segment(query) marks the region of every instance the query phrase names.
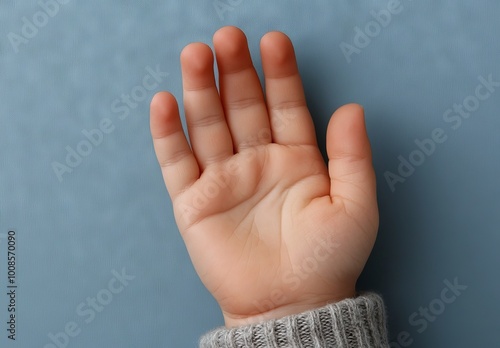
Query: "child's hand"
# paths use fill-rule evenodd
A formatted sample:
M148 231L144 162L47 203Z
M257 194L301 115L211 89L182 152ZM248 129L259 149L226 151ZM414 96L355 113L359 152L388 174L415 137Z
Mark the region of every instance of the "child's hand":
M327 130L328 169L317 146L314 128L306 103L292 45L287 36L278 32L267 33L260 42L266 89L265 97L252 63L244 34L238 28L226 27L214 34L214 44L219 72L220 94L216 86L213 69L213 54L209 47L200 43L189 44L181 54L185 110L191 146L184 135L175 98L167 92L156 94L151 105L151 130L156 152L167 188L171 197L178 226L199 276L220 305L227 326L235 326L298 313L355 295L355 285L373 246L378 226L375 179L371 161L371 151L365 128L362 108L354 104L343 106L334 113Z

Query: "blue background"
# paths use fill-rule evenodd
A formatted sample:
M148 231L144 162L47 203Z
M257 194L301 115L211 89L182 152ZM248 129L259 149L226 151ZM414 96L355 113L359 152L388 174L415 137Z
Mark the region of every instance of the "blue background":
M500 5L497 1L401 0L401 11L348 61L340 48L341 43L353 44L356 26L363 29L373 18L369 11L386 9L390 1L224 1L232 9L218 14L213 1L69 1L30 39L14 48L9 39L10 32L21 36L24 15L31 21L41 7L36 1L1 1L0 7L0 347L42 347L50 342L48 335L63 331L66 323L74 321L82 331L68 343L68 347L195 347L201 334L223 323L218 307L196 276L173 219L171 206L152 148L149 130L149 100L157 90L167 90L182 98L179 52L191 41L211 42L212 34L223 25L237 25L246 31L259 74L258 40L269 30L282 30L294 41L306 92L322 147L329 115L339 106L352 101L364 105L377 173L381 223L377 244L359 283L359 289L379 291L386 299L391 337L395 343L400 332L407 331L413 347L491 347L499 345L500 186L498 182L500 171L500 91L496 91L456 129L442 118L447 109L473 95L481 75L500 82ZM429 138L435 128L442 128L448 138L402 183L397 183L393 193L383 174L389 171L398 175L399 155L407 159L416 148L415 139ZM65 173L61 183L53 171L52 162L65 162L66 146L75 148L84 138L81 131L95 128L107 117L114 127L72 173ZM17 342L7 340L6 233L11 229L17 232ZM76 311L78 305L106 288L114 270L123 270L136 277L88 324ZM170 74L123 118L112 107L114 100L141 84L149 66ZM446 282L455 280L468 287L419 333L420 325L410 324L410 315L439 298Z

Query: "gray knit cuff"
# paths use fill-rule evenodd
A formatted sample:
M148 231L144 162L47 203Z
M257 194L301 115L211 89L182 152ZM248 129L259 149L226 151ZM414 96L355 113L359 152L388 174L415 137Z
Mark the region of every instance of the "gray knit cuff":
M234 348L293 347L300 348L304 347L313 348L328 347L339 348L376 347L388 347L385 312L384 304L381 297L373 293L365 293L355 298L343 300L339 302L330 304L318 309L279 319L251 325L229 329L225 328L220 328L208 333L201 338L200 348Z

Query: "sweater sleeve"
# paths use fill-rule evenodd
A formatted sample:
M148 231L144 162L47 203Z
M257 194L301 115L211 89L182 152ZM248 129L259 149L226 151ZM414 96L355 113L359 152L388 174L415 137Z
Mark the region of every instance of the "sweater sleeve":
M201 338L200 348L261 348L268 347L279 348L283 347L310 348L321 348L325 347L340 348L353 348L388 347L385 312L384 303L379 295L372 293L365 293L355 298L347 299L310 311L295 315L251 325L233 328L220 328L208 333Z

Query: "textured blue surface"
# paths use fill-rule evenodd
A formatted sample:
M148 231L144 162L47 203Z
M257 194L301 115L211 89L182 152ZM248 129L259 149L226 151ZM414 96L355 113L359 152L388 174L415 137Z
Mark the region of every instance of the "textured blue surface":
M174 222L169 200L155 159L149 133L149 100L155 91L165 89L181 98L180 50L191 41L211 42L212 33L223 25L237 25L246 31L258 69L258 41L267 30L284 30L294 41L308 99L322 147L328 119L335 107L354 101L365 107L377 174L381 219L379 239L359 286L381 292L387 303L392 341L416 347L498 347L500 216L500 118L500 88L479 102L478 110L459 122L455 114L447 123L443 116L456 103L468 102L475 109L473 96L480 76L500 81L499 2L403 0L383 28L374 24L371 12L386 9L395 2L374 0L363 4L350 1L278 1L223 0L232 10L218 14L213 1L69 1L44 19L38 2L5 0L0 3L0 324L0 347L43 347L51 342L49 335L63 331L68 322L76 322L78 335L71 337L67 347L193 347L202 333L222 323L218 307L196 276ZM6 236L9 229L17 232L17 342L7 340ZM64 162L68 146L74 149L85 138L82 131L97 128L104 118L109 131L75 169L58 180L51 163ZM388 172L398 174L399 155L406 159L418 148L414 141L431 137L435 128L441 128L447 139L422 159L415 153L413 160L424 162L391 190L385 178ZM137 94L142 101L125 108L115 101L141 84L150 67L168 73L148 95ZM122 271L136 277L109 300L107 289L114 271ZM455 281L468 287L445 307L440 299L446 281ZM340 46L354 45L356 27L369 31L373 37L365 40L347 60ZM10 42L23 33L23 17L44 25L17 44ZM87 298L99 295L107 305L97 311L86 305ZM428 319L419 312L421 307L432 305Z

